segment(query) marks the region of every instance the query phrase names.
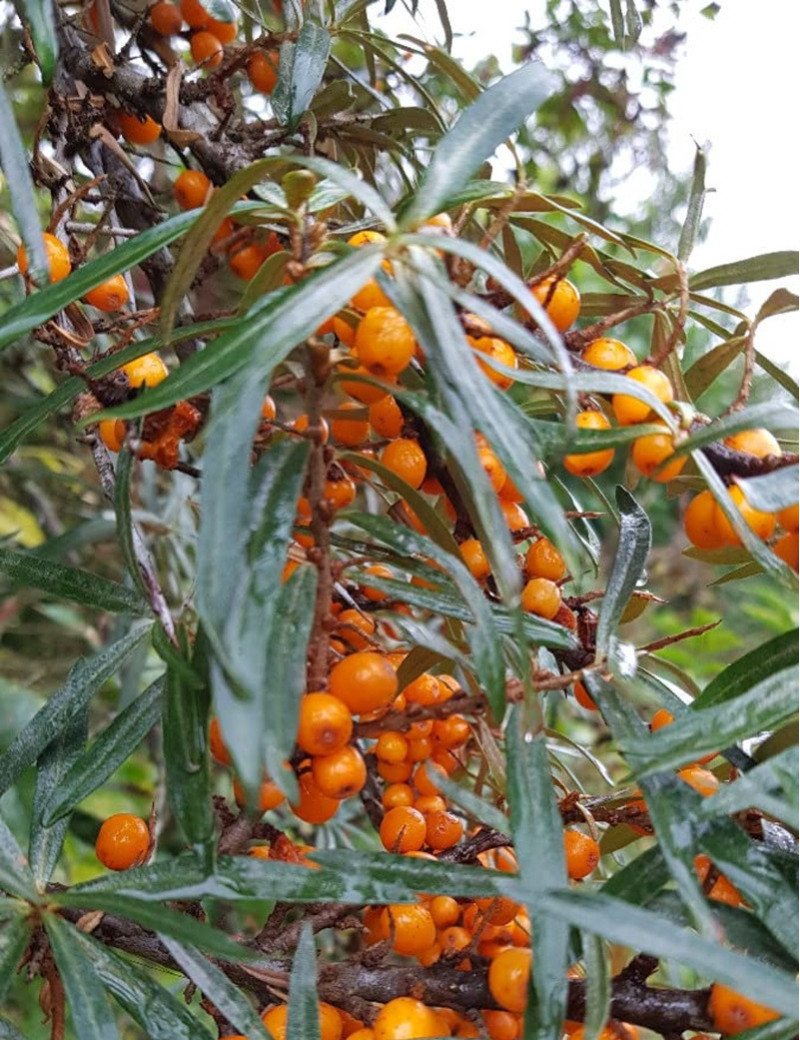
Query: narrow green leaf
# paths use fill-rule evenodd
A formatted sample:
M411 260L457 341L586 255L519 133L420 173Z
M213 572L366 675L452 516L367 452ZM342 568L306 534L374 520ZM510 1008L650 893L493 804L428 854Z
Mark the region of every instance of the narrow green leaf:
M733 813L749 808L755 808L797 830L800 825L798 809L798 748L789 747L747 772L739 775L734 782L726 785L715 795L713 808L716 813Z
M288 1017L286 1040L320 1040L320 1025L318 1004L316 992L316 954L314 940L310 922L306 921L303 926L294 959L290 975Z
M798 1034L798 1019L788 1019L782 1018L758 1027L737 1033L738 1040L790 1040Z
M0 163L10 197L12 211L22 236L28 258L30 274L39 285L46 285L49 281L49 266L41 229L34 188L26 150L20 137L12 105L4 87L0 81Z
M598 661L607 656L618 625L624 610L643 574L651 544L652 530L648 516L625 488L619 485L616 489L616 500L620 515L620 533L613 566L608 581L599 614L596 642Z
M766 512L775 512L798 503L798 480L800 476L800 467L796 464L778 469L760 476L748 478L735 477L735 482L740 486L749 504L756 509Z
M695 292L709 288L730 285L739 285L744 283L781 278L798 274L798 254L795 250L764 254L718 266L699 273L690 278L690 288Z
M83 710L93 695L112 675L116 674L125 661L150 635L150 624L134 627L126 636L105 648L91 658L81 658L73 667L66 682L53 694L33 718L15 738L0 759L0 793L6 791L16 780L25 768L37 759L44 749L59 735L70 718Z
M72 715L61 732L47 747L38 758L31 816L29 851L30 862L38 890L43 892L50 879L61 852L69 821L65 819L49 825L43 824L43 817L56 793L61 789L65 776L81 755L88 733L88 712L86 705Z
M101 610L147 614L150 608L136 593L116 582L80 569L53 562L30 552L17 552L0 546L0 573L4 574L16 584L37 589Z
M797 1015L797 985L794 976L728 949L720 943L706 938L687 928L677 925L653 912L601 893L590 893L584 889L541 893L539 908L541 912L555 916L574 927L593 932L612 942L645 952L694 969L704 976L724 983L787 1016Z
M71 937L92 962L93 968L102 983L120 1005L142 1029L149 1040L212 1040L212 1035L204 1023L189 1008L184 1001L153 980L144 970L133 968L130 961L76 929Z
M33 878L29 865L16 840L2 816L0 816L0 889L26 900L33 901L37 898Z
M615 42L619 45L623 44L625 37L625 23L621 0L609 0L612 29Z
M472 105L463 112L455 125L437 145L414 198L403 216L403 226L407 228L415 226L439 211L449 196L465 184L484 160L490 156L519 125L533 113L553 87L554 81L540 64L529 62L511 74L503 78L479 96Z
M705 709L737 698L770 677L791 667L797 662L797 651L800 634L796 628L773 638L765 644L747 653L725 669L708 684L692 704L692 710Z
M74 935L77 929L53 913L44 916L45 927L56 964L62 981L76 1034L84 1035L95 1040L118 1040L119 1036L112 1011L101 985L93 969L93 965L80 946L75 942Z
M586 976L586 1016L584 1022L584 1040L597 1040L610 1017L611 985L609 959L605 944L601 938L588 932L582 932L581 940Z
M279 122L292 130L296 129L304 112L309 108L321 83L330 52L330 35L326 29L309 21L304 24L297 37L296 42L286 41L281 45L280 78L271 98L272 107Z
M162 934L159 938L181 969L200 991L225 1017L232 1025L253 1040L260 1038L266 1040L269 1036L260 1017L241 990L233 984L224 972L195 948L184 944Z
M677 252L678 259L683 262L688 261L695 243L701 220L706 191L705 180L707 163L706 156L706 150L704 146L696 145L692 182L689 197L686 216L681 230Z
M119 766L123 764L161 717L165 681L161 677L152 684L119 714L95 741L74 763L62 778L43 814L43 824L49 826L69 813L77 804L102 785Z
M502 833L508 832L509 827L509 820L504 813L493 805L480 798L474 791L455 782L448 776L437 777L437 785L445 797L450 801L458 805L477 821Z
M723 440L728 436L742 430L762 426L776 430L796 430L798 423L798 416L796 407L770 401L750 406L716 420L698 429L679 445L677 454L685 454L697 449Z
M137 559L137 541L141 541L133 520L130 488L134 462L134 456L126 447L118 455L114 493L114 501L118 541L127 570L141 596L147 601L149 597L149 591Z
M190 915L161 905L156 906L140 897L145 893L139 893L135 896L98 891L81 892L73 889L51 894L51 901L58 906L102 910L136 922L145 928L165 934L181 942L201 948L225 960L233 962L253 960L259 958L257 952L237 942L222 931Z
M16 976L16 972L21 958L30 940L32 929L30 922L23 915L16 915L0 925L0 1002L4 1001L11 984Z
M543 733L523 732L523 713L518 705L513 709L507 728L508 797L511 811L511 828L520 869L520 877L529 895L526 900L532 926L532 981L535 1001L530 1002L526 1022L532 1036L544 1038L556 1035L565 1018L568 986L566 972L568 964L569 928L561 921L542 911L538 896L546 890L556 890L567 885L562 819L555 798L545 737Z
M52 81L59 52L58 37L52 5L46 0L18 0L16 7L22 19L28 23L44 85L49 86Z
M610 896L618 897L634 905L644 906L650 903L670 881L670 874L662 852L656 845L642 853L613 875L602 887L602 892Z

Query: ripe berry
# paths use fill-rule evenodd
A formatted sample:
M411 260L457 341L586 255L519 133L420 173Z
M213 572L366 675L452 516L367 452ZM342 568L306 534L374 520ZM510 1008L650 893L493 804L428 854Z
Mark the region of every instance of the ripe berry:
M498 503L504 518L507 527L512 533L524 530L530 526L530 521L528 516L524 509L516 502L501 499Z
M736 1034L767 1023L778 1018L778 1013L767 1007L757 1003L721 983L712 984L708 1008L716 1030L726 1035Z
M415 955L430 947L436 939L436 926L428 908L422 905L398 905L388 905L384 912L386 932L392 937L392 950L401 955Z
M652 434L636 439L633 444L631 458L636 467L643 475L660 483L666 483L678 476L683 469L687 461L687 456L678 456L666 465L661 465L673 456L675 448L673 437L668 431L662 434Z
M341 1015L336 1008L323 1002L318 1002L318 1009L320 1032L320 1040L341 1040L343 1031ZM261 1017L265 1027L274 1040L286 1040L288 1021L288 1005L282 1004L271 1008L263 1013Z
M375 652L365 651L352 654L336 664L330 672L329 681L329 691L344 702L352 714L360 714L373 711L388 706L397 692L397 674L385 657Z
M235 38L237 33L237 22L224 22L211 17L207 26L207 30L213 34L222 45L230 44Z
M180 0L180 9L184 19L191 28L196 29L204 29L208 26L211 16L198 0Z
M558 331L563 333L574 323L580 312L580 295L576 287L568 280L564 278L559 279L551 291L555 278L551 277L531 287L531 291L538 301L544 306L549 318Z
M208 69L212 69L221 65L224 56L223 47L219 40L210 31L203 29L193 34L190 41L190 50L194 62L201 63Z
M566 565L560 553L549 539L545 537L540 537L530 545L525 557L525 574L531 578L537 577L547 579L553 582L557 582L563 579L567 573Z
M530 949L518 948L510 948L500 952L491 962L488 974L489 989L494 999L503 1008L514 1013L522 1013L526 1008L532 955Z
M385 395L370 405L369 410L369 423L373 430L381 437L392 440L399 437L402 431L404 420L403 414L395 398L390 395Z
M382 803L384 810L388 810L399 807L412 807L414 800L414 791L408 784L402 783L394 783L388 785L384 790L382 796Z
M661 708L656 711L649 724L650 732L656 732L661 729L670 724L674 721L674 716L668 710Z
M366 783L366 767L363 758L357 748L349 744L330 754L316 757L312 761L312 775L315 783L321 792L328 797L343 800L357 794Z
M167 0L160 0L149 9L149 16L150 22L156 32L165 37L175 35L181 31L183 23L183 18L179 9Z
M258 52L252 55L247 64L247 73L251 83L256 89L265 94L271 94L278 80L279 58L278 52L274 51L266 54Z
M123 420L116 419L110 419L106 420L101 420L98 426L98 432L101 439L107 448L111 451L116 453L120 451L125 440L126 432L126 426Z
M202 171L189 169L182 172L173 184L173 194L181 210L189 210L203 206L211 188L211 183L209 179Z
M300 706L300 714L297 739L298 745L310 755L327 755L337 751L348 743L353 730L353 721L349 710L343 702L330 694L323 692L312 692L303 697Z
M517 1040L518 1035L519 1019L511 1013L506 1011L484 1010L482 1015L490 1040Z
M766 513L756 509L749 504L740 487L734 485L727 491L748 527L760 538L765 541L771 537L774 531L775 523L775 516L771 513ZM741 540L719 505L716 501L713 522L722 544L736 546L741 545Z
M223 765L231 765L232 759L229 750L225 744L222 736L220 724L218 718L212 717L209 726L209 747L212 757L219 763Z
M370 424L367 419L359 418L341 418L332 418L330 425L333 437L336 442L346 447L356 447L366 440L369 434ZM344 402L338 405L338 411L355 412L363 415L363 408L355 402Z
M416 441L405 438L399 438L386 445L380 458L384 466L405 481L415 489L419 488L425 478L427 462L424 452Z
M121 134L130 143L142 145L152 144L159 138L161 131L161 125L147 115L143 117L130 113L121 112L116 114L116 120Z
M627 378L639 383L653 393L660 401L667 403L673 400L674 392L668 377L658 369L648 365L641 365L632 369L626 374ZM630 425L643 422L650 416L651 408L647 403L629 395L621 394L615 394L612 398L612 407L618 422L622 425Z
M414 808L406 806L398 806L388 811L381 822L379 833L382 844L389 852L404 853L421 849L426 840L426 822L422 813Z
M800 528L800 521L798 504L794 504L779 511L776 515L778 521L782 528L787 532L797 535Z
M167 378L169 372L166 365L157 353L151 352L121 366L120 370L126 375L131 388L136 389L143 387L154 387Z
M781 450L778 441L768 430L761 428L744 430L725 438L725 445L737 451L748 453L760 458L770 455L781 455Z
M452 813L445 811L437 811L429 814L427 818L426 829L426 842L429 847L438 851L450 848L459 842L463 836L464 826L461 820Z
M300 773L298 778L299 796L297 804L291 804L292 810L299 819L312 824L321 824L326 822L334 816L338 810L340 804L339 800L325 795L320 790L314 781L310 771Z
M264 779L260 786L257 807L260 812L264 813L281 805L285 799L285 795L272 780ZM244 807L247 803L247 796L244 788L237 779L233 786L235 800L240 807Z
M575 476L586 477L592 477L601 473L611 465L614 457L614 449L610 448L597 451L565 455L564 462L565 468ZM576 429L606 430L611 428L611 424L602 412L594 410L587 410L579 413L576 417Z
M445 895L433 897L429 905L430 911L437 928L445 928L457 924L461 916L461 907L455 898Z
M797 573L800 562L800 544L797 533L788 532L779 538L775 543L773 547L774 553Z
M600 858L600 849L598 843L591 837L575 830L566 830L564 834L564 842L567 871L569 877L574 880L581 879L589 875L596 867Z
M122 274L117 274L88 292L83 298L85 302L102 311L108 313L118 310L127 303L129 296L126 280Z
M597 368L612 371L617 371L637 365L637 360L635 355L628 346L616 339L605 337L601 337L590 342L584 349L581 355L583 361Z
M497 455L493 451L487 447L480 447L478 450L478 458L481 465L488 478L493 490L497 494L507 479L507 475L506 471Z
M688 505L684 514L684 530L690 542L695 546L702 549L711 550L720 548L725 544L715 521L718 507L711 491L706 489L695 496Z
M491 572L489 561L479 540L475 538L470 538L461 543L459 547L463 559L473 576L478 580L482 580L488 577Z
M587 710L594 711L599 711L598 706L591 697L582 682L579 680L574 683L573 692L576 700L580 706Z
M486 337L474 338L468 335L467 339L470 345L474 350L511 369L516 369L518 365L516 353L508 343L501 339L494 337ZM478 358L479 366L489 380L502 390L510 388L514 382L514 377L499 371Z
M561 605L561 593L559 587L553 582L544 578L533 578L527 582L522 592L521 603L523 610L527 611L550 620L554 618Z
M360 363L374 375L380 377L397 375L406 368L414 355L415 345L414 334L403 316L395 308L388 306L370 307L357 327L355 339L355 351Z
M42 237L48 263L50 283L60 282L70 274L72 267L67 247L57 238L52 234L45 232ZM21 244L17 251L17 262L19 269L22 274L27 272L29 265L26 248Z
M378 1014L373 1024L374 1040L418 1040L441 1036L443 1032L439 1018L434 1011L414 997L405 996L396 998L385 1004Z
M690 765L678 771L676 775L704 797L709 797L715 794L719 788L719 781L714 773L697 765Z
M95 849L97 857L107 868L116 871L122 871L141 864L146 860L150 847L150 833L147 823L139 817L128 813L121 813L112 816L105 820L101 826L96 840Z
M408 741L402 733L394 731L386 731L380 735L374 749L375 756L381 761L394 764L405 762L408 752Z

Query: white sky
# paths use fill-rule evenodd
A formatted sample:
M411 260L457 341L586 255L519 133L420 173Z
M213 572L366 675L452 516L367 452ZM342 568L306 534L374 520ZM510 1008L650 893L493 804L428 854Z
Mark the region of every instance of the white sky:
M694 271L767 252L799 248L800 242L800 206L798 202L798 167L800 160L796 50L800 27L800 7L795 0L721 0L721 10L713 22L698 14L708 0L685 0L678 28L687 34L676 69L676 89L670 101L673 118L668 164L677 178L690 177L696 141L710 144L707 186L716 189L706 197L704 213L712 222L706 241L697 246L689 264ZM496 54L505 70L511 68L511 45L526 8L532 11L534 26L543 0L492 0L458 0L448 4L455 34L472 33L456 40L453 51L470 67L489 54ZM797 313L769 318L757 331L757 347L778 362L789 364L795 376L800 375L800 320ZM441 39L441 31L433 0L422 0L416 26L403 10L403 0L399 0L390 17L375 20L388 33L406 32ZM800 292L800 278L752 284L745 309L751 316L779 284ZM633 180L625 185L627 211L634 208L629 195L638 189ZM643 195L649 190L644 180L640 185ZM597 0L605 8L608 0Z

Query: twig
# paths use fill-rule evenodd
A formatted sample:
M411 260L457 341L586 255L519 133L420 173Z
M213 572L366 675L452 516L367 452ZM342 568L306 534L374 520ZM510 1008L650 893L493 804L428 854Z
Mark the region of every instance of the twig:
M597 322L580 330L566 333L564 337L564 343L571 350L577 351L593 340L601 336L610 329L634 317L661 309L663 305L661 301L649 300L634 305L609 315Z
M752 385L755 363L755 347L754 342L755 338L756 324L751 322L748 329L744 345L744 369L741 386L736 398L730 406L723 412L723 416L734 413L745 406L748 400Z

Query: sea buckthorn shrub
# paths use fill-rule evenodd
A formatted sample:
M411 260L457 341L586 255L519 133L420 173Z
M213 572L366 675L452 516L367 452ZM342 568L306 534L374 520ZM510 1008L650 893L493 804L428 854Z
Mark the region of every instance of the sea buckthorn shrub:
M382 5L264 0L258 12L220 0L159 1L136 11L100 1L42 11L23 0L10 23L25 45L3 83L24 126L27 92L49 87L30 132L4 133L0 155L12 191L0 238L0 348L9 348L0 419L0 653L11 677L0 686L0 942L0 1034L71 1040L131 1036L293 1040L574 1037L733 1035L780 1020L770 1038L796 1032L796 638L791 597L798 565L796 417L790 380L760 354L760 323L794 306L788 289L777 288L754 314L718 298L715 290L791 274L797 258L781 252L702 271L690 255L704 189L697 169L682 235L627 233L584 168L550 178L535 135L575 135L596 92L571 82L565 95L532 51L506 76L489 61L474 78L443 45L391 33ZM583 23L575 4L568 31L613 55L603 78L645 52L623 52L599 8ZM629 81L603 82L616 136L638 133ZM445 37L471 30L457 4L434 3ZM592 109L592 177L603 162L603 119Z

